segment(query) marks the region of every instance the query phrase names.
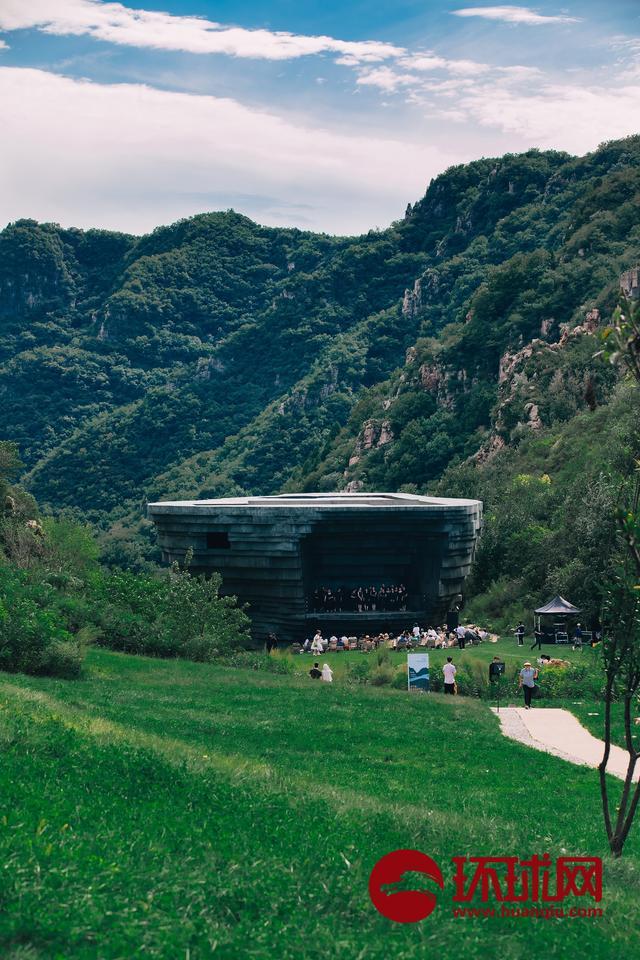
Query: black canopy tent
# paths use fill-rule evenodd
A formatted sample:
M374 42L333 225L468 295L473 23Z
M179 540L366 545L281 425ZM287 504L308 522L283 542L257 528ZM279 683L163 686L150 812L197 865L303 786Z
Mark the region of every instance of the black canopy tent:
M553 630L545 630L545 635L553 634L553 642L558 642L559 634L565 643L568 638L566 630L566 621L571 617L579 615L582 611L559 595L556 595L553 599L543 606L535 610L534 613L537 618L537 630L541 631L541 617L550 616L561 619L562 623L554 623ZM558 630L558 626L565 629Z

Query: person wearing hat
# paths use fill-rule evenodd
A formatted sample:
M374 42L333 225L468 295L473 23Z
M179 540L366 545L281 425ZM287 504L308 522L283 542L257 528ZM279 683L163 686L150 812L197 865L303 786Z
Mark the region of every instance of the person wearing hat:
M532 697L535 686L535 682L538 677L538 670L533 668L530 662L526 660L519 675L519 689L523 689L524 693L525 708L530 710Z

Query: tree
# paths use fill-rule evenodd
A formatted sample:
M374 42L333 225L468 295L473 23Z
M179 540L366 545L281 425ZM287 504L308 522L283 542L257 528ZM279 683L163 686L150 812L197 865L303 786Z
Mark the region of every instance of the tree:
M0 441L0 515L5 507L5 499L8 494L8 482L13 479L19 472L23 465L20 459L17 445L11 442Z
M607 588L603 616L603 655L606 679L605 704L604 754L599 767L600 788L605 827L613 857L620 857L634 820L640 798L640 782L633 788L633 776L640 754L639 745L634 742L632 726L632 706L637 698L640 682L640 478L639 471L630 504L617 510L616 514L626 554L613 583ZM606 354L613 363L621 362L640 387L640 308L624 301L614 314L613 322L603 333ZM629 758L621 795L613 818L607 785L606 771L611 749L611 704L620 696L624 705L625 745Z
M238 605L235 597L221 597L219 592L222 582L220 574L215 572L209 577L191 574L188 569L192 551L188 551L183 569L176 562L170 569L165 607L165 630L177 644L183 656L196 660L209 660L221 654L228 653L248 643L249 618Z
M640 781L633 788L633 777L640 754L640 744L634 742L632 708L640 687L640 594L632 566L628 558L607 590L604 612L605 629L603 648L606 680L605 693L605 708L604 753L599 768L600 787L606 831L611 851L615 858L620 856L632 825L640 798ZM611 749L611 719L612 703L619 697L623 700L625 744L629 757L621 795L613 816L608 790L606 771Z
M624 299L615 312L612 325L605 329L602 336L605 343L605 354L612 363L621 362L640 387L640 305ZM635 566L637 577L640 581L640 460L636 461L639 471L636 481L632 504L630 509L619 508L617 517L619 525L627 546L628 551Z

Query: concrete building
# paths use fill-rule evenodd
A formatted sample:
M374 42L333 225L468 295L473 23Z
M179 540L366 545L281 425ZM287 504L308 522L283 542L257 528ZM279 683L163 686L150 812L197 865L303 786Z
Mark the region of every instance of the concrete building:
M481 523L482 505L479 501L381 493L327 493L177 502L149 503L148 515L156 524L164 562L182 561L188 549L193 549L192 571L222 573L223 593L236 595L249 605L255 642L261 642L271 630L283 641L302 640L320 626L324 632L370 633L382 629L399 629L416 621L424 625L441 623L459 594L470 568ZM350 589L384 585L404 585L407 592L406 610L355 612L351 610L320 612L314 608L314 597L321 587Z

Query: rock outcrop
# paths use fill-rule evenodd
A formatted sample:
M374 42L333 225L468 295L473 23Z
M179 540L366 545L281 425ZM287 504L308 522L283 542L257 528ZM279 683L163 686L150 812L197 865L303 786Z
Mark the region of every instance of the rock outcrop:
M640 299L640 267L635 267L623 273L620 278L620 286L623 293L627 298L634 301Z
M382 447L393 441L394 437L389 421L385 420L379 421L370 419L364 422L355 444L353 451L348 462L349 467L356 465L360 460L363 453L372 449Z
M410 317L415 316L422 306L422 281L420 278L415 280L413 290L406 289L404 293L402 308L402 315Z

